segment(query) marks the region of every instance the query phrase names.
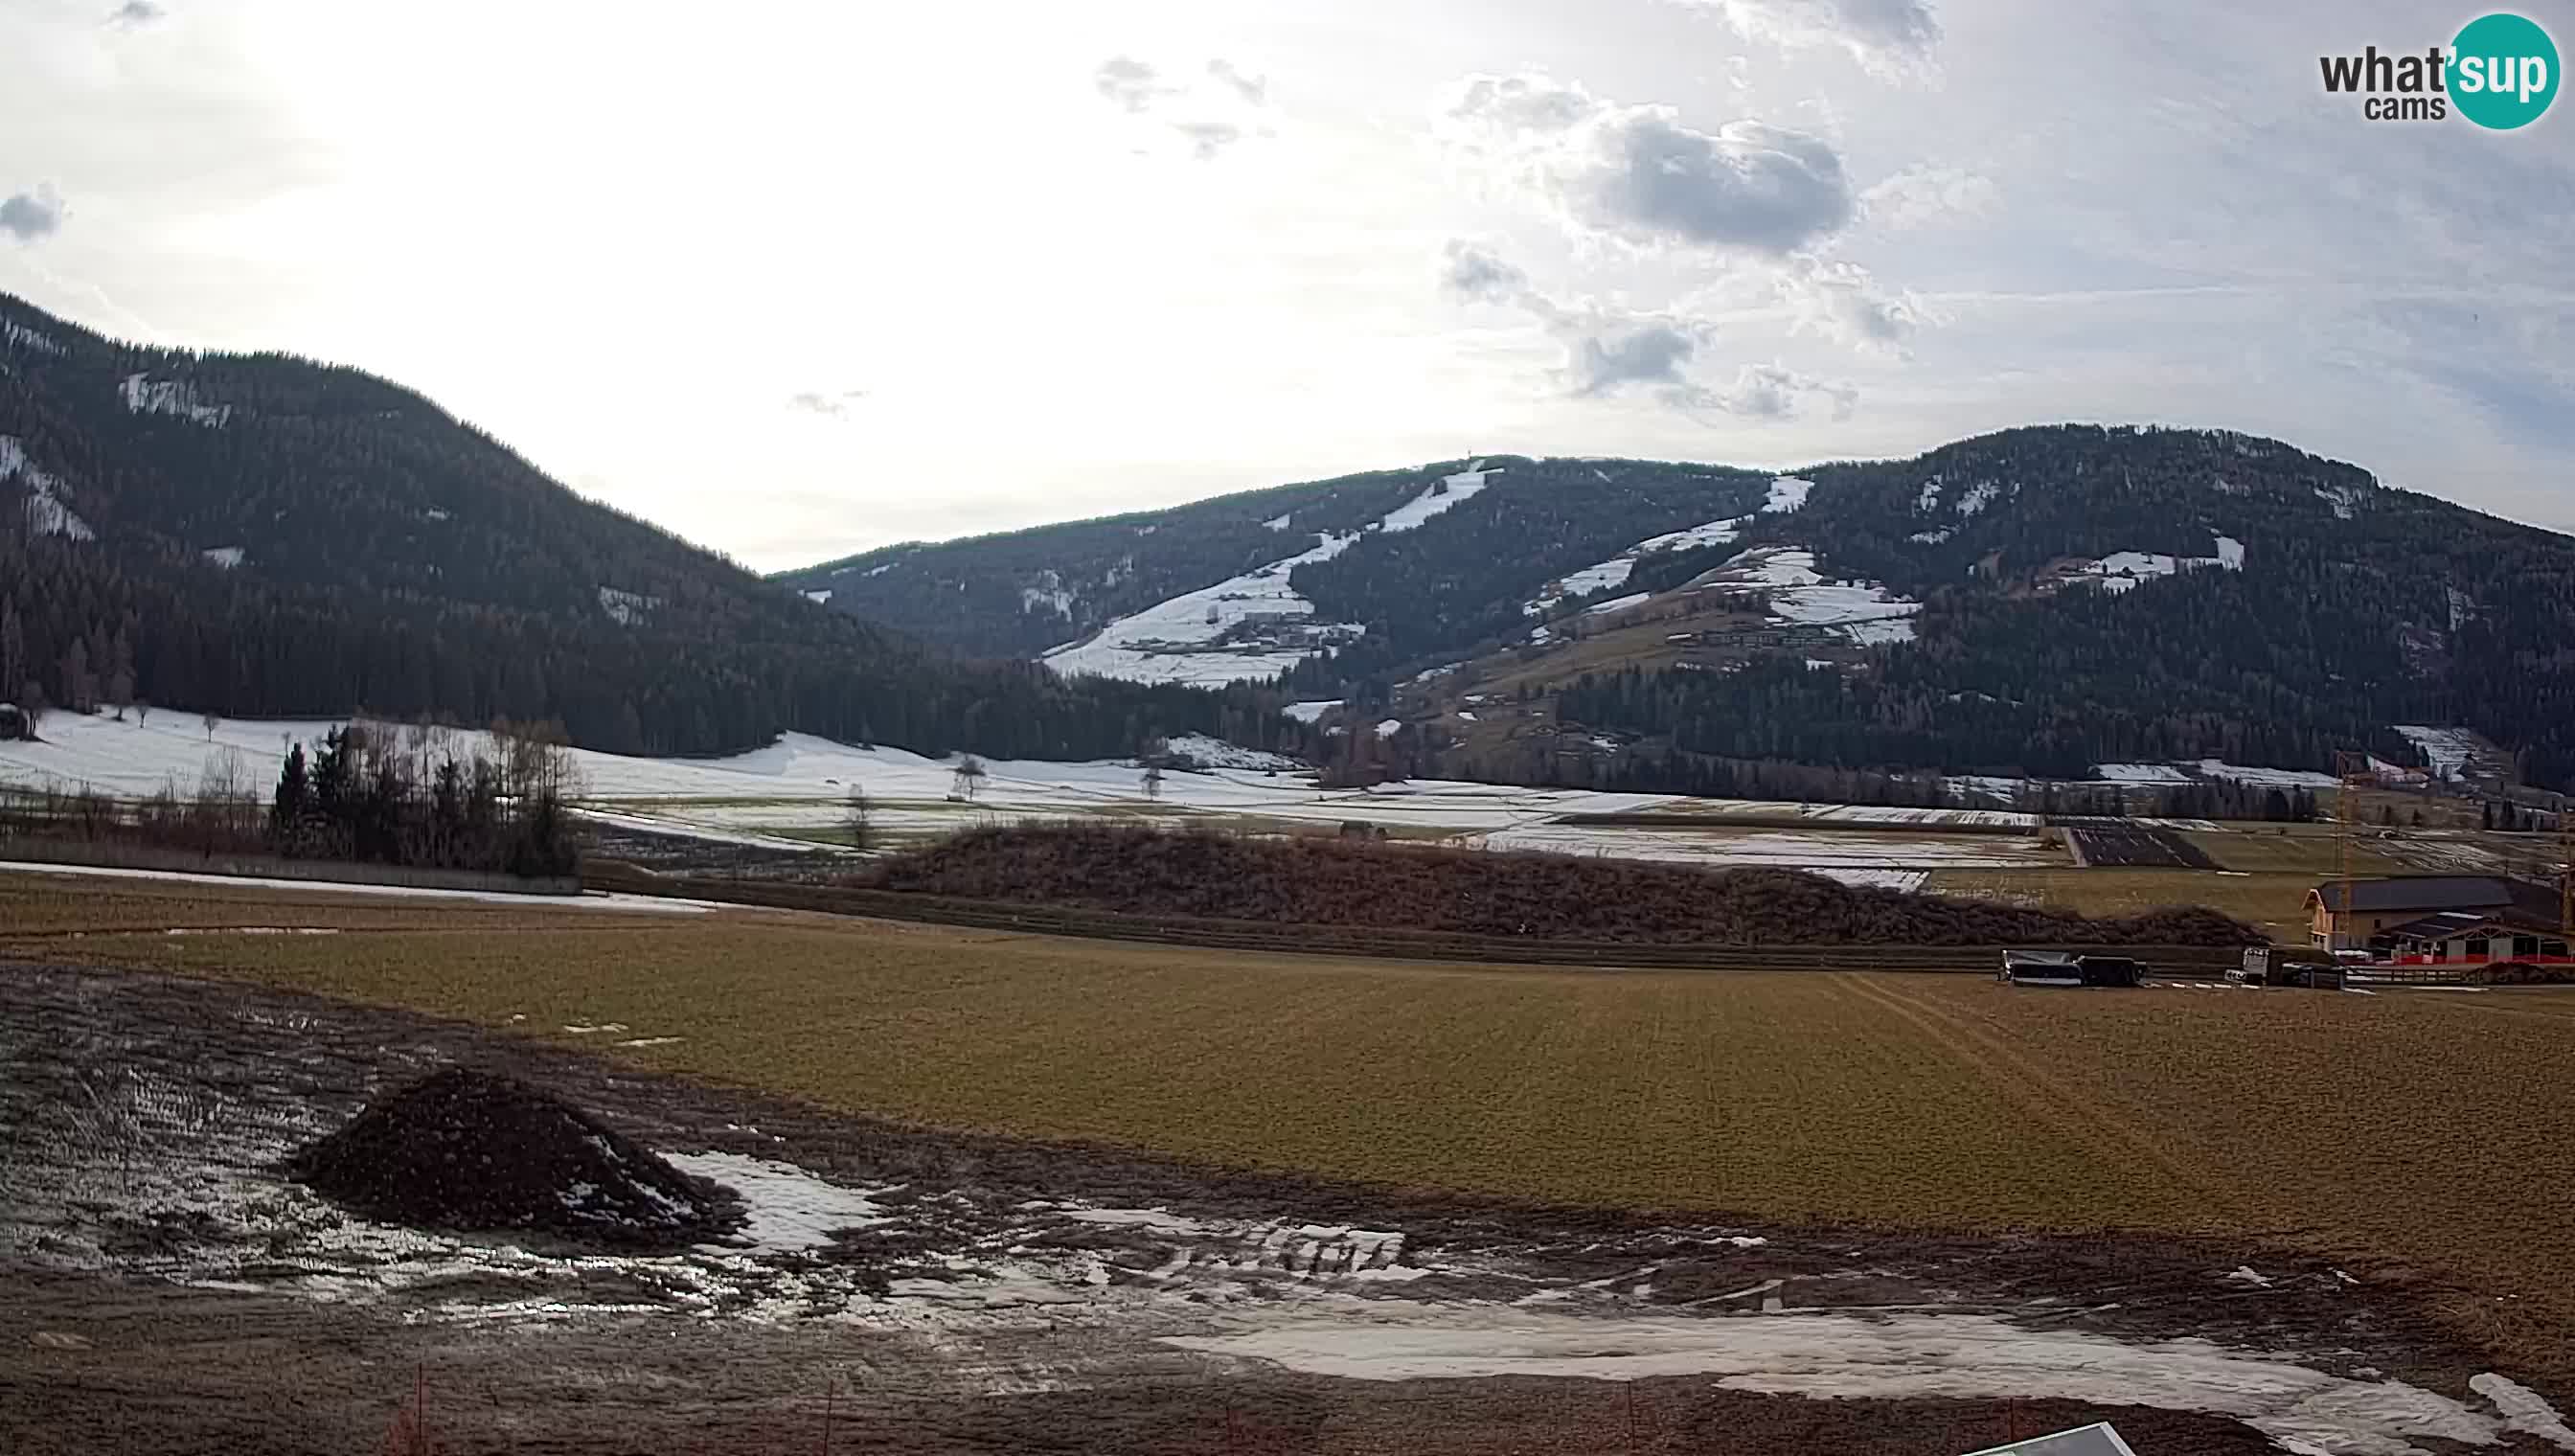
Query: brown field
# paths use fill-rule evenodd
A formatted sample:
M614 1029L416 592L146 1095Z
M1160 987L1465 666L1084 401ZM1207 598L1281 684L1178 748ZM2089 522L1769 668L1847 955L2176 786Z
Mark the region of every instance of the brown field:
M2265 871L2222 873L2182 868L1935 869L1924 887L1930 893L1998 899L2004 902L2091 915L2121 915L2175 902L2205 905L2268 932L2275 941L2302 945L2309 936L2303 897L2320 876L2301 872Z
M140 892L53 907L54 925L90 914L102 934L0 938L0 953L169 969L407 1007L595 1048L561 1027L612 1022L679 1042L624 1053L645 1066L942 1127L1103 1142L1232 1165L1560 1201L1955 1230L2124 1228L2274 1241L2427 1272L2474 1294L2455 1308L2481 1339L2547 1370L2575 1369L2575 1245L2562 1230L2575 1187L2575 991L2354 995L2163 988L2131 992L2019 992L1979 978L1828 973L1597 973L1261 955L782 916L614 917L459 915L442 925L356 925L312 938L115 933L117 925L172 921Z

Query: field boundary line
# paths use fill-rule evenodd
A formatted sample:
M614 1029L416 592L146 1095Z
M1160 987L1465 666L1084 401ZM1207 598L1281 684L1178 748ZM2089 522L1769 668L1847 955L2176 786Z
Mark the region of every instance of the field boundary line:
M2062 1114L2062 1121L2093 1129L2158 1169L2184 1191L2217 1206L2241 1222L2248 1212L2239 1200L2207 1170L2181 1158L2125 1118L2106 1112L2103 1097L2070 1085L1998 1035L1890 985L1871 983L1854 973L1841 978L1843 983L1897 1012L1989 1073L1987 1080L2001 1080L2017 1099ZM2011 1074L1997 1079L1989 1074L1998 1063ZM2034 1086L2044 1095L2033 1095L2025 1089ZM2098 1145L2097 1136L2081 1139Z

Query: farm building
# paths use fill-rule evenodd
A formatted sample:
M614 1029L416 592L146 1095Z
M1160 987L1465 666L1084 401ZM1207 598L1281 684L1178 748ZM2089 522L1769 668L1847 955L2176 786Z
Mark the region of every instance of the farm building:
M2559 899L2556 887L2494 876L2416 875L2329 881L2311 888L2307 897L2312 945L2335 950L2382 948L2387 933L2431 915L2453 912L2514 916L2535 928L2558 929Z
M2564 959L2569 945L2557 920L2508 907L2500 912L2464 910L2442 911L2389 927L2372 937L2372 949L2383 949L2398 962L2435 964L2514 960Z

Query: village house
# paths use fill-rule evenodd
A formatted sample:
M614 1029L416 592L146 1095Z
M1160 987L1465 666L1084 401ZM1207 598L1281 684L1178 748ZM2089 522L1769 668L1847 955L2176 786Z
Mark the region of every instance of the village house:
M2400 958L2442 962L2565 956L2569 949L2560 919L2560 898L2554 886L2493 876L2421 875L2329 881L2315 886L2307 895L2312 945L2335 950L2365 950Z

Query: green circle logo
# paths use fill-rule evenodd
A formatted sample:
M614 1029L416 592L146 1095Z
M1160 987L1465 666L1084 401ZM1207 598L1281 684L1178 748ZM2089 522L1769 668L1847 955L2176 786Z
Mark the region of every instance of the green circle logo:
M2487 129L2510 130L2526 126L2547 110L2558 88L2559 56L2551 38L2538 24L2520 15L2496 12L2474 20L2459 32L2453 44L2447 87L2454 105L2468 120Z

